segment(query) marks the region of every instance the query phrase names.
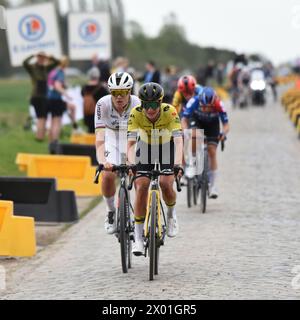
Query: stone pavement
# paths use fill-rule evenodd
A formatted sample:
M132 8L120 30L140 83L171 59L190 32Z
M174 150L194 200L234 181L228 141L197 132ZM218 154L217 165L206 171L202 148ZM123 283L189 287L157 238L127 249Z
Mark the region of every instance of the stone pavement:
M300 299L300 282L292 270L300 265L300 143L281 106L270 104L264 108L254 107L243 110L229 110L231 129L224 153L219 152L220 173L219 184L220 197L216 200L209 200L207 214L201 214L198 207L187 210L185 196L185 188L179 196L177 209L180 225L180 232L177 238L167 240L161 250L160 273L153 282L148 281L148 259L141 257L134 257L134 267L127 275L121 272L119 246L114 236L105 235L103 226L105 207L103 202L77 224L65 232L60 239L16 270L8 277L7 290L0 293L3 299Z

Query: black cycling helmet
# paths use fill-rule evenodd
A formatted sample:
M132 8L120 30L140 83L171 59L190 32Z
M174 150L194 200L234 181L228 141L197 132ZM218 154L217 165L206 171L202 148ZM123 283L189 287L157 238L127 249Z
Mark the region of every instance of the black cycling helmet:
M140 100L143 101L160 101L162 100L164 95L164 91L162 87L158 84L153 82L149 82L144 84L140 87L138 95Z

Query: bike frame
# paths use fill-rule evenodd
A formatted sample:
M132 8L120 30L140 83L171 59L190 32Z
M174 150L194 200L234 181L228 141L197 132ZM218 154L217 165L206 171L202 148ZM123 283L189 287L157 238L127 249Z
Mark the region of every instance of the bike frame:
M163 228L162 221L162 216L164 220L164 225L166 225L166 222L165 215L161 201L161 199L158 179L161 174L160 167L159 169L159 164L156 160L154 169L145 176L150 176L151 181L150 184L150 188L148 193L147 206L144 227L144 237L147 239L149 236L149 227L150 215L151 209L150 211L153 192L154 194L155 192L158 205L158 207L156 211L157 213L157 232L158 238L159 240L163 240L165 232L165 228Z

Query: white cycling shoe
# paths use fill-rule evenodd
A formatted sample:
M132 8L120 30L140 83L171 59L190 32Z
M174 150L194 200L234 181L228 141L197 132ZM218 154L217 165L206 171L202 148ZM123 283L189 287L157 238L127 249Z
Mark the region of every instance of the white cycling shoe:
M117 231L116 222L116 215L115 211L109 211L107 215L105 220L104 227L107 234L113 234Z
M176 237L176 236L178 233L179 229L179 225L177 219L178 218L168 217L167 222L167 233L168 237Z
M219 194L216 187L215 186L211 186L213 187L209 188L209 198L213 199L217 199L219 195Z
M132 253L136 256L140 256L144 255L144 244L143 240L135 240L135 242L133 242L132 249Z

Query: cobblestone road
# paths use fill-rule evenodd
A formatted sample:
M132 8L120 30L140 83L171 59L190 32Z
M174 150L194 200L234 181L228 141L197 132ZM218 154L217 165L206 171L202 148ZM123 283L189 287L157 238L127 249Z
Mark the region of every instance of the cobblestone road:
M166 244L161 250L160 273L154 282L148 282L148 260L141 257L134 259L134 268L125 276L121 271L119 257L119 249L116 239L105 234L103 229L104 205L101 204L75 226L65 232L60 239L16 271L9 277L7 291L2 293L2 298L9 299L203 299L300 299L300 289L293 289L292 281L297 284L293 268L300 265L300 145L295 132L279 104L263 108L253 108L230 111L231 130L225 152L219 155L220 165L219 188L221 195L218 200L209 200L207 215L200 214L197 207L187 211L184 191L180 196L177 207L180 224L180 233L176 239L167 239Z

